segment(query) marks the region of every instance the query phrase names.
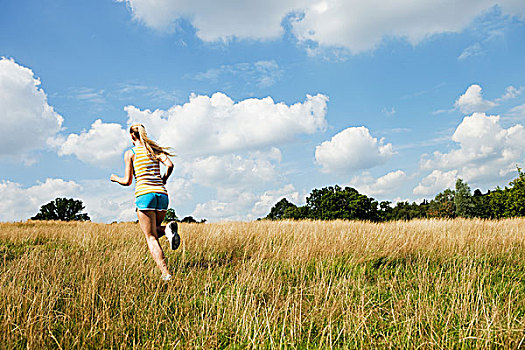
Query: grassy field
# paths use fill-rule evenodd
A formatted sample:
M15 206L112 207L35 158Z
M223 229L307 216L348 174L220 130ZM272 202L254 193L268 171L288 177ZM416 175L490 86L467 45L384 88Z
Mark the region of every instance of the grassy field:
M0 347L9 349L26 348L90 349L111 348L390 348L424 349L515 348L525 347L525 219L498 221L466 220L428 220L379 224L359 222L266 222L181 225L182 246L176 251L168 251L167 240L161 239L174 280L162 282L137 223L110 224L44 222L0 223Z

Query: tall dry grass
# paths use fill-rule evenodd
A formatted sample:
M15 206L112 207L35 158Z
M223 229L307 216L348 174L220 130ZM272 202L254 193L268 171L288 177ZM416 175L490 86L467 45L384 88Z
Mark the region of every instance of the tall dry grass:
M182 245L176 252L169 251L166 240L162 241L174 279L168 283L160 281L159 273L150 257L138 225L132 223L111 225L88 223L37 222L0 224L0 348L57 348L61 349L140 348L396 348L425 349L478 348L517 348L525 346L525 244L525 219L497 221L469 220L428 220L377 224L361 222L275 222L192 224L181 224Z

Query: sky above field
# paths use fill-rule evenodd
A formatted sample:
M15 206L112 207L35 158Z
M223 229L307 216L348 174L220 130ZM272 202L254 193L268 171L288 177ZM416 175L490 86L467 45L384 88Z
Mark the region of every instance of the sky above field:
M36 214L40 206L59 196L82 199L92 220L104 222L135 220L133 188L109 182L111 173L123 174L123 153L132 146L128 132L129 124L143 122L150 137L175 150L175 171L168 183L171 205L179 217L190 215L211 220L252 220L266 215L275 202L284 197L301 206L312 189L336 184L353 187L374 199L393 201L430 199L462 177L473 189L485 190L507 185L516 175L516 166L524 166L525 132L525 0L389 0L271 0L261 1L173 0L0 1L0 118L3 127L0 142L0 221L24 220Z

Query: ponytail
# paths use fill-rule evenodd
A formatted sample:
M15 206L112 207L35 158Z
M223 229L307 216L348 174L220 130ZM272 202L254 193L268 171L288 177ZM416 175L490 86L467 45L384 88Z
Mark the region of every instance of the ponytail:
M136 124L131 125L130 130L130 134L134 135L136 139L140 140L143 144L149 156L156 159L159 159L160 155L165 154L165 155L174 156L172 152L170 147L163 147L159 145L154 141L148 138L145 127L141 124L136 123Z

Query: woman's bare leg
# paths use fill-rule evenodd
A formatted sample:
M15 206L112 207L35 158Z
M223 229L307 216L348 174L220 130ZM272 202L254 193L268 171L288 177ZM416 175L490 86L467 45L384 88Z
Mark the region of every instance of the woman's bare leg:
M137 214L140 226L145 235L146 240L151 254L154 260L164 276L169 274L163 251L158 241L156 229L156 225L157 221L156 212L152 210L147 210L143 211L139 210L138 209Z

